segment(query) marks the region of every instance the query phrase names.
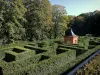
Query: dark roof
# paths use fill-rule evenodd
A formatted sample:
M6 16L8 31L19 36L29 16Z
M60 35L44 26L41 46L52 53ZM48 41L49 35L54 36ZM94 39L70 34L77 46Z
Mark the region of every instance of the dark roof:
M65 36L77 36L73 31L72 29L68 29L65 33Z

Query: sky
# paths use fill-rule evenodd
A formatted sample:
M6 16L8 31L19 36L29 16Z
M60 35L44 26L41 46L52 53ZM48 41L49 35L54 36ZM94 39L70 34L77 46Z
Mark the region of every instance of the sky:
M77 16L82 13L91 12L95 11L96 10L100 10L100 0L50 0L50 1L52 5L56 4L65 6L66 10L68 14L69 15L73 15Z

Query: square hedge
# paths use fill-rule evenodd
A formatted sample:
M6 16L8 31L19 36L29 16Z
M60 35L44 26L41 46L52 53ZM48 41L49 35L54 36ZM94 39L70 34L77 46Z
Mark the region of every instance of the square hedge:
M31 49L27 49L20 47L15 47L15 49L14 47L12 51L6 51L5 55L6 53L6 56L9 56L5 58L10 58L10 56L15 58L15 60L19 60L25 58L27 58L27 56L32 56L30 55L34 56L35 55L35 51L29 50Z
M24 46L24 48L30 49L36 52L34 53L36 54L40 54L46 52L47 52L47 50L40 48L33 46L29 45L25 45L27 46Z
M32 69L29 71L27 72L31 75L46 75L50 74L54 71L56 71L63 67L67 64L71 62L76 59L76 51L72 50L68 50L67 52L63 53L60 54L55 56L56 57L52 57L46 60L39 62L35 68L36 69Z

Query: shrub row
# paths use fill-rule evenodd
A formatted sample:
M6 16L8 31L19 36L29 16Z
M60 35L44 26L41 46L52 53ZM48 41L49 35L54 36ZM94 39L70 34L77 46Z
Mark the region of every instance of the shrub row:
M14 48L16 46L21 46L22 47L29 44L33 44L36 45L34 43L30 42L18 41L17 40L13 45L12 43L10 44L1 45L0 47L0 50L6 50L4 49Z
M94 48L90 50L89 50L85 53L78 57L77 56L77 61L75 62L79 62L87 57L93 53L100 49L100 45L98 46L97 46Z
M76 52L72 50L66 50L66 52L59 54L54 57L49 58L49 57L44 55L40 56L42 55L37 55L26 59L19 60L12 62L8 63L3 61L0 63L0 67L1 65L3 67L3 71L4 75L23 75L27 74L32 75L45 75L46 73L46 75L53 72L55 70L57 70L66 64L71 62L72 61L76 58ZM37 64L36 65L35 68L29 65L33 65L33 63ZM37 61L35 62L33 61ZM37 59L34 59L35 58Z
M17 71L19 74L18 75L24 75L24 74L28 74L28 75L48 75L48 74L51 74L53 71L60 69L62 66L64 66L64 64L67 64L70 63L71 61L75 59L75 56L76 56L75 51L69 51L58 55L52 58L49 58L49 59L39 62L35 67L34 66L28 66L25 70L23 70L23 68L22 69L20 69L20 71ZM18 74L13 72L13 73L10 73L10 75L13 75L13 73L16 75ZM27 69L27 70L26 70ZM24 71L24 72L23 71Z
M27 45L23 47L31 50L36 52L34 53L37 54L43 53L48 51L48 50L41 48L29 45Z
M0 62L0 65L2 68L3 75L26 75L24 74L26 70L27 72L28 70L28 68L31 67L33 68L35 65L34 63L26 62L26 63L22 60L21 62L17 62L7 63L3 61Z
M98 46L97 46L94 48L90 50L89 50L86 52L77 57L75 61L74 59L74 61L69 63L69 66L67 63L64 67L60 68L60 72L61 70L63 74L66 70L66 72L72 68L72 70L74 66L78 64L89 56L93 53L100 49L100 45ZM58 74L61 74L61 71L60 73L58 69Z
M2 66L4 75L8 74L17 70L19 71L20 70L25 67L28 67L29 65L36 64L40 61L41 57L41 55L38 55L34 56L29 56L26 58L19 60L11 62L8 63L2 60L0 63L0 66ZM13 73L13 75L14 75L14 74Z
M45 49L36 47L36 46L33 45L35 44L30 44L25 46L23 45L25 48L20 47L16 47L13 49L8 51L1 52L1 55L3 55L3 57L0 57L0 59L3 59L4 57L4 60L0 60L0 68L2 68L4 75L50 75L48 74L53 75L51 74L56 75L58 75L69 69L75 65L79 63L87 57L96 51L100 48L100 46L95 47L94 45L92 46L93 45L88 46L91 48L89 49L84 49L83 47L76 45L71 45L73 46L69 45L70 46L62 45L56 46L50 50ZM13 62L6 62L4 56L6 57L7 57L7 61L12 58ZM6 56L3 54L6 52ZM78 55L79 54L81 55Z
M6 51L10 51L14 48L10 48L8 49L0 50L0 60L1 60L5 57L5 53Z
M20 60L27 57L27 56L31 56L31 55L34 56L35 55L35 51L33 51L29 49L26 49L21 47L15 47L15 48L14 47L12 51L7 51L5 53L6 54L5 57L7 57L7 59L10 59L12 57L13 59L15 59L15 60ZM6 56L6 55L8 55ZM21 53L20 53L21 52ZM6 59L6 58L5 58Z
M86 49L80 48L73 46L74 47L71 46L59 45L60 48L70 49L71 50L75 50L76 52L76 56L79 56L87 51Z
M1 60L5 57L5 53L3 51L1 52L0 50L0 60Z
M76 52L72 50L68 50L67 52L63 53L60 54L55 56L56 57L51 57L50 59L40 62L39 61L39 65L38 63L36 67L33 71L33 69L27 72L28 73L31 75L46 75L50 74L56 70L56 71L66 64L67 64L76 59Z

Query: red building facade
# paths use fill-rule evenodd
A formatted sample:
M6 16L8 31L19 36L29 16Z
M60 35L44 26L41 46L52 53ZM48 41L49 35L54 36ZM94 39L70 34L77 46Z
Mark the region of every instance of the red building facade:
M71 30L73 29L71 29L65 32L64 41L66 43L74 44L78 44L78 36L74 34L75 33Z

